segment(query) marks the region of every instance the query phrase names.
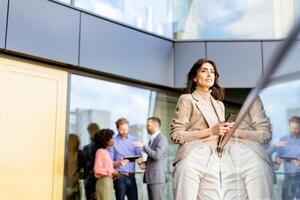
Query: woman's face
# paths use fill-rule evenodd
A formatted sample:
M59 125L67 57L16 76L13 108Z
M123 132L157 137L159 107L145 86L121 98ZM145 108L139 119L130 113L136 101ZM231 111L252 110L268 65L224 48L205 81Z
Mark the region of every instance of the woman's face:
M193 79L196 83L198 88L199 87L205 90L209 90L209 88L213 86L215 81L215 71L213 65L209 63L204 63L200 68L197 73L196 77Z

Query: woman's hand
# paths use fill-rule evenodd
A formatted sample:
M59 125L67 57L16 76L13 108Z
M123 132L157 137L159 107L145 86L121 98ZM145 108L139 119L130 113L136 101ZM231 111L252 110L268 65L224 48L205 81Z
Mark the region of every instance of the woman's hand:
M284 140L280 141L276 143L275 142L275 147L279 148L282 147L283 147L289 143L286 141L282 141Z
M245 139L246 137L246 135L244 131L240 129L239 129L234 132L234 136L241 139Z
M225 126L227 126L227 127L231 129L229 130L231 130L235 123L236 122L224 122Z
M300 160L294 159L291 161L292 164L298 167L299 165L300 167Z
M115 180L119 178L120 173L116 170L115 169L112 173L112 177L114 181Z
M233 124L233 123L224 122L220 122L216 124L212 127L211 128L211 135L223 136L227 134L227 133L231 131Z
M282 164L284 160L278 157L276 157L275 160L273 167L274 170L278 170L280 168L281 162Z

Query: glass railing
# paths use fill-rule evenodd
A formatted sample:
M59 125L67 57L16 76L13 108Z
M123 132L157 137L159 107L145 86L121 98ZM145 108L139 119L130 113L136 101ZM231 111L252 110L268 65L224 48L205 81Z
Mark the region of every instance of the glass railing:
M256 145L261 142L261 147L257 146L253 149L257 152L264 152L256 154L264 159L266 154L270 161L270 166L273 172L273 199L279 200L300 199L300 63L299 61L300 43L297 39L300 29L300 19L294 28L289 34L286 40L280 43L276 49L273 49L273 55L270 59L266 61L267 65L264 69L264 74L257 84L257 86L251 90L238 115L235 122L234 129L245 130L249 131L246 136L248 141L247 144ZM226 148L228 138L223 141L222 147ZM262 107L257 103L258 96L261 99ZM272 134L272 139L268 141L270 131ZM258 167L258 165L253 165L253 167ZM238 134L238 130L234 133ZM240 155L242 158L244 155Z
M167 0L163 1L155 0L142 0L144 1L136 0L74 0L70 2L66 0L56 0L62 2L67 3L76 7L103 17L108 18L113 20L135 28L161 36L169 38L173 38L173 0Z

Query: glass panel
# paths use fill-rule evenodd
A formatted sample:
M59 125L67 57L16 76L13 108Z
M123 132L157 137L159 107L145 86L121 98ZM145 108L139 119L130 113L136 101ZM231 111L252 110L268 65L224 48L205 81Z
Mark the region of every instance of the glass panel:
M72 75L71 87L70 116L70 132L74 132L80 134L81 143L80 148L89 143L89 135L87 129L88 124L92 122L97 122L103 128L112 128L117 134L117 131L114 123L118 118L123 117L127 118L130 123L131 132L138 138L143 136L143 131L148 114L150 91L143 89L115 83L80 76L76 75Z
M300 71L284 81L275 80L263 90L261 91L260 95L264 103L264 106L267 114L270 118L272 126L273 134L272 140L268 146L267 151L273 162L273 167L276 177L273 192L276 199L294 199L288 196L300 197L300 122ZM300 65L298 65L298 66L300 70ZM293 120L290 123L289 120Z
M285 37L287 32L294 23L296 13L300 11L299 6L300 2L296 0L245 0L220 1L218 0L203 0L191 1L176 1L175 6L176 11L174 15L176 18L173 23L177 25L174 28L174 37L179 40L184 39L273 39Z
M168 167L167 167L169 174L168 173L167 194L167 198L165 199L172 199L172 184L173 160L177 151L178 145L171 142L169 135L171 126L170 125L173 119L175 110L177 104L178 96L175 96L164 93L158 92L155 99L155 105L153 113L154 116L160 116L160 119L164 122L161 127L162 132L165 133L169 141L168 156Z
M273 199L277 200L296 199L300 199L300 79L299 48L300 43L296 40L293 47L290 48L288 53L271 77L268 77L268 84L264 85L263 89L259 91L259 96L262 101L263 109L261 109L256 100L250 107L250 110L246 113L245 117L239 125L238 129L247 130L244 135L247 140L240 140L249 145L248 148L251 149L265 161L270 160L270 165L264 165L271 167L272 177L268 177L268 170L261 168L264 172L260 180L272 180L273 184ZM251 167L258 169L262 165L258 162ZM270 141L268 139L269 129L271 124L271 129L272 137ZM250 92L256 93L256 89ZM238 136L239 130L235 132ZM250 140L256 142L251 144ZM276 59L274 56L270 59ZM245 129L249 127L252 129ZM241 155L243 158L245 155Z
M237 114L239 111L251 89L247 88L226 88L224 89L225 93L225 97L223 101L225 108L225 116L227 116L231 114L229 113Z
M97 123L102 128L108 128L113 129L116 136L118 133L115 126L115 122L118 118L123 117L127 118L129 122L129 134L134 136L143 143L148 144L149 138L145 127L147 118L154 115L160 118L162 123L161 132L169 138L170 122L172 120L178 97L174 94L135 87L97 79L75 75L71 75L71 82L70 108L69 125L69 140L70 147L68 155L69 161L67 170L70 176L72 167L72 155L77 155L71 154L72 142L73 138L78 138L80 142L77 150L81 151L86 145L90 143L90 137L87 128L90 123ZM147 191L146 186L143 182L143 171L136 165L136 179L138 187L139 199L147 199ZM80 170L82 179L78 180L79 184L81 199L85 199L84 183L85 173L83 169ZM171 171L171 165L176 147L175 145L170 144L168 156L168 170ZM168 200L171 196L171 179L168 182ZM71 191L71 184L67 184L68 186L66 194ZM147 157L146 154L143 154L144 161ZM68 183L72 180L68 179Z
M172 22L173 16L173 1L171 0L159 1L161 0L146 0L142 1L138 0L75 0L75 6L95 13L103 16L135 27L144 30L163 36L171 38L173 37L173 26Z
M210 39L224 40L229 39L275 39L284 38L288 30L294 23L295 17L300 11L300 1L296 0L235 0L229 1L209 0L188 0L184 1L178 0L168 0L164 1L154 0L146 0L142 1L136 0L74 0L74 5L77 7L123 23L159 35L178 40L188 40L193 39L197 40ZM67 0L60 0L67 3L71 2Z

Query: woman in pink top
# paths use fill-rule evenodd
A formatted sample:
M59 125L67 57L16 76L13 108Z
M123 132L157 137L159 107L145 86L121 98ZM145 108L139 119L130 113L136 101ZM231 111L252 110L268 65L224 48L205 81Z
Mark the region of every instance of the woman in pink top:
M118 175L118 173L113 167L113 163L108 151L108 148L113 145L114 141L113 140L113 134L114 134L113 130L107 129L103 129L96 133L94 137L96 145L97 150L96 152L94 168L94 174L97 179L96 186L96 196L97 200L112 200L113 198L113 189L112 178Z

